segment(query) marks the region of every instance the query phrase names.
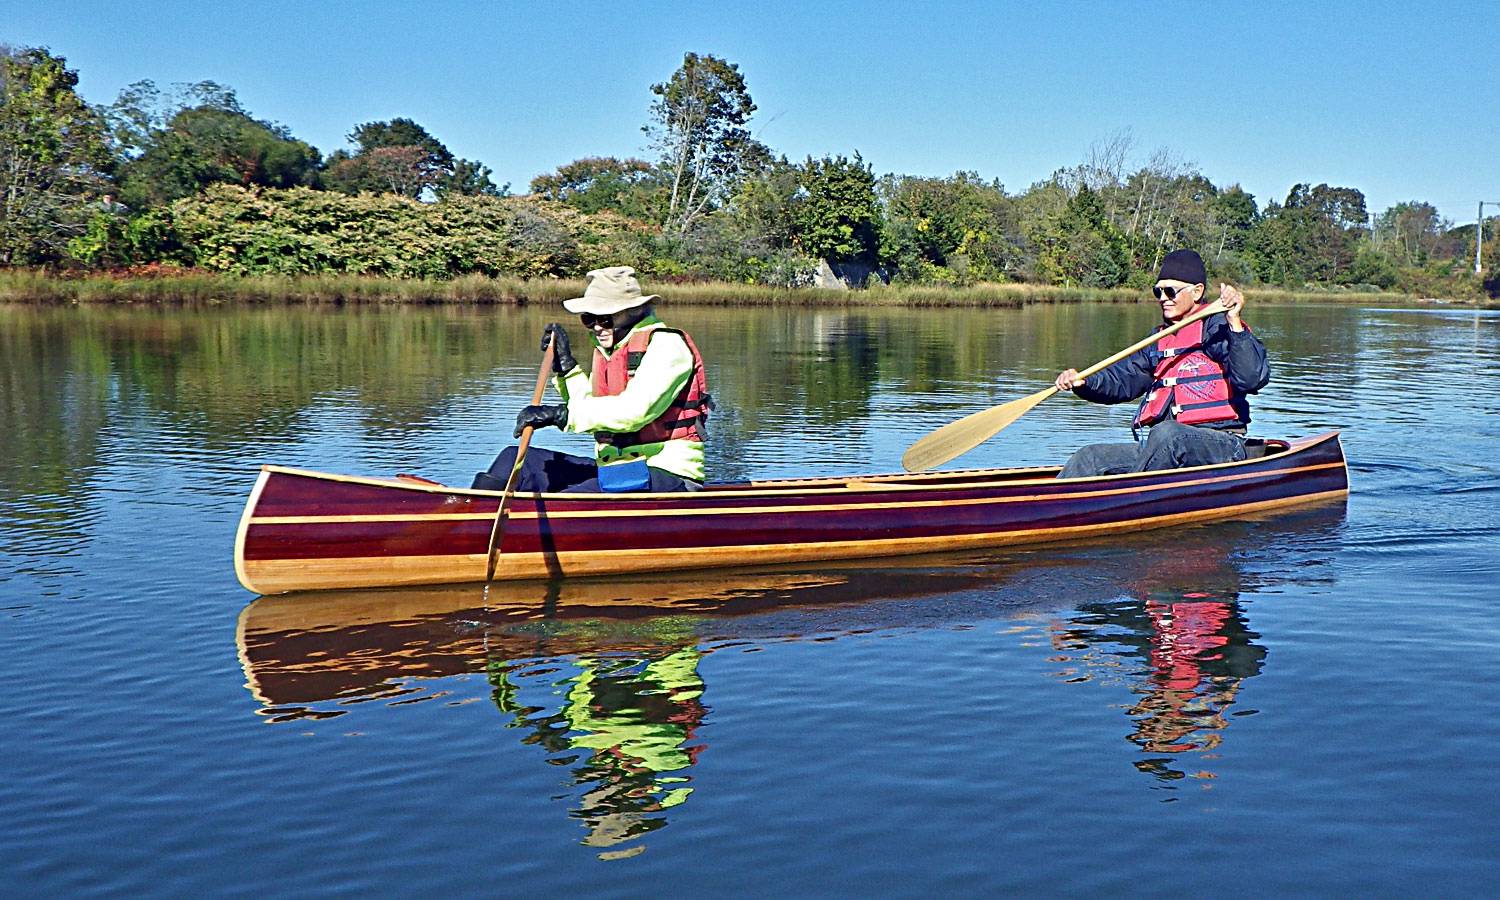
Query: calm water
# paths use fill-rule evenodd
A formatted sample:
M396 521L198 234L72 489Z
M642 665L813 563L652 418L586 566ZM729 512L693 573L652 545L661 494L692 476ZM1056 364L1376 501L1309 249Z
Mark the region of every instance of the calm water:
M0 310L0 710L6 762L0 784L0 866L8 894L511 895L544 887L609 895L1022 893L1492 895L1500 886L1500 795L1494 759L1500 736L1500 414L1500 315L1462 310L1252 308L1251 322L1273 351L1274 380L1255 407L1257 433L1285 437L1344 428L1354 487L1348 503L1262 519L1037 549L754 575L350 594L258 601L235 584L230 561L234 525L261 462L373 475L405 471L463 483L501 447L536 374L539 310ZM909 442L953 417L1039 390L1059 368L1096 361L1145 332L1153 311L1141 306L897 312L666 309L705 349L718 402L709 467L719 479L893 470ZM1124 435L1129 412L1054 397L961 464L1052 464L1078 444ZM545 432L538 444L584 453L585 439Z

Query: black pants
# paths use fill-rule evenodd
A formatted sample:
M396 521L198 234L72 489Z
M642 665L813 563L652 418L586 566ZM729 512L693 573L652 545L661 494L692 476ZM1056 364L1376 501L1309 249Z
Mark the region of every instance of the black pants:
M597 478L598 468L593 459L545 449L532 447L523 459L516 485L516 491L569 492L602 492ZM471 488L502 491L515 463L517 448L513 446L501 451L487 472L477 473ZM693 491L703 489L701 484L649 466L650 484L645 490L653 492Z

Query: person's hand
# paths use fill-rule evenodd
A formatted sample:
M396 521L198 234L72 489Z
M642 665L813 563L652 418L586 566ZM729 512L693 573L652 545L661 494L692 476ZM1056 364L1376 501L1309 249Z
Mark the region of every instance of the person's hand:
M568 408L565 403L555 405L531 405L526 407L517 414L514 437L520 437L524 429L529 427L534 429L552 426L564 428L568 420Z
M576 367L577 363L571 352L569 337L561 324L555 323L550 323L545 326L539 349L545 351L550 341L554 347L553 370L555 374L564 375Z
M1073 391L1075 387L1080 386L1084 383L1084 379L1080 377L1076 369L1070 368L1060 373L1055 380L1055 385L1059 391L1069 392Z
M1239 332L1244 330L1244 324L1241 318L1241 312L1244 306L1245 300L1243 293L1232 285L1220 283L1220 299L1224 306L1227 320L1232 331Z

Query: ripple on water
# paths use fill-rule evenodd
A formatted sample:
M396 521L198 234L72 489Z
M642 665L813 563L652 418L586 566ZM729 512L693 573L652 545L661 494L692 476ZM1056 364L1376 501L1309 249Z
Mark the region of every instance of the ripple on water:
M716 893L1075 893L1176 885L1211 859L1263 893L1419 893L1500 883L1488 822L1500 815L1487 775L1500 721L1493 586L1500 577L1496 407L1489 392L1453 390L1447 371L1489 371L1497 350L1495 317L1266 307L1255 325L1271 341L1277 380L1255 400L1258 433L1291 436L1342 427L1355 493L1332 517L1300 514L886 567L811 567L773 585L740 584L618 619L606 608L504 610L459 590L456 606L380 618L412 594L360 594L343 617L246 636L236 626L247 601L228 566L235 525L259 463L466 479L509 439L509 423L530 392L541 311L70 311L26 314L14 351L55 350L0 387L24 414L0 434L0 651L8 754L0 861L33 894L223 893L227 871L240 893L559 891L644 895L684 881ZM947 420L1041 390L1059 357L1105 358L1142 310L1100 309L905 311L680 310L716 369L712 470L730 478L894 469L905 446ZM1057 396L953 465L1053 464L1081 443L1126 438L1131 411ZM588 436L545 433L541 444L585 454Z

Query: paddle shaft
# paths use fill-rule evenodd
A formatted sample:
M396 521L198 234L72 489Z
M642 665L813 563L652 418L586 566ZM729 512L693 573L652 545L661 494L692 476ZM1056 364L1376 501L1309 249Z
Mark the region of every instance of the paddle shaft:
M909 472L931 469L967 452L995 435L1059 390L1055 384L1035 394L978 412L942 426L914 443L902 457L903 467ZM1223 310L1222 300L1217 300L1188 316L1078 373L1081 380L1114 364L1186 326Z
M1116 363L1193 323L1226 310L1221 298L1211 302L1199 310L1135 343L1113 355L1079 372L1079 380L1084 379Z
M514 465L507 479L490 535L487 553L486 583L493 580L504 527L523 461L535 429L528 425L522 429ZM554 351L553 345L550 340L543 356L530 405L539 405L544 396L549 376L553 367Z

